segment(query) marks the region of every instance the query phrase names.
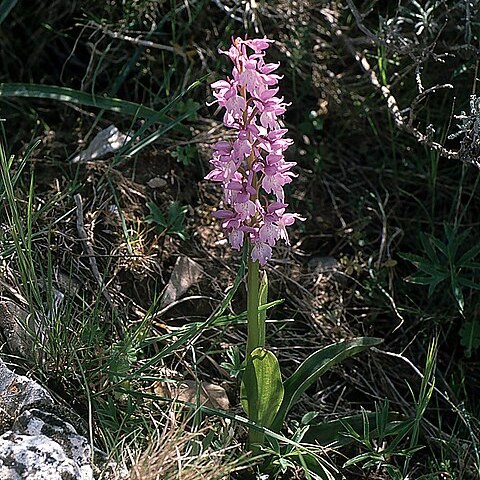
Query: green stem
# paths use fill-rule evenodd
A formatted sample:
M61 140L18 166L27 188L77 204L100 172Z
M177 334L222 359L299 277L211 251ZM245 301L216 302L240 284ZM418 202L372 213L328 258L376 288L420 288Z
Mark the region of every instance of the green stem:
M247 289L247 315L248 329L246 353L247 363L251 354L256 348L265 346L265 322L261 319L259 314L260 288L260 283L259 262L249 259L248 264ZM264 442L264 433L251 429L249 429L249 434L248 447L255 456L261 453L260 447Z
M258 312L259 304L259 291L260 287L259 278L259 262L249 259L248 264L247 289L247 316L248 330L246 354L247 361L253 349L264 345L264 340L265 336L261 331L259 323L259 316Z

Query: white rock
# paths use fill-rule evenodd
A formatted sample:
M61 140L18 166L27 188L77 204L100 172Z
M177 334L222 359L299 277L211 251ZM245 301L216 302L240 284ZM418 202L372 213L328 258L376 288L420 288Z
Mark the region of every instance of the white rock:
M124 134L118 130L117 126L111 125L110 126L101 131L96 135L87 148L74 157L72 161L74 163L84 162L101 158L118 150L131 140L132 137Z
M0 480L15 480L19 479L38 480L93 480L93 472L89 465L80 466L72 459L68 457L60 444L45 435L24 435L8 431L0 437Z
M54 403L53 399L45 389L29 378L14 373L0 359L0 412L5 421L1 422L2 433L0 437L0 480L94 480L91 463L91 447L86 438L78 433L75 427L65 419L68 415L60 413L62 409Z

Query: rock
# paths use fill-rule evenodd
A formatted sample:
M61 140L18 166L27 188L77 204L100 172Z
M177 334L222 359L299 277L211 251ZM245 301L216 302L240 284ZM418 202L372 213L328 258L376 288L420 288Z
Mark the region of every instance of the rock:
M24 376L18 375L13 372L0 360L0 411L5 414L14 419L18 417L23 411L33 405L41 404L46 406L53 405L53 400L49 393L42 387L32 380Z
M166 180L162 178L157 176L150 179L147 183L148 186L153 189L163 189L167 186L167 182Z
M339 271L340 267L340 263L334 257L328 256L318 257L320 256L316 256L311 258L308 262L308 266L309 270L316 274Z
M12 372L0 359L0 411L3 422L0 422L0 480L93 480L93 470L90 462L92 452L88 440L77 431L65 410L56 404L46 390L31 379Z
M131 136L123 134L113 125L110 126L101 131L96 135L87 148L74 157L72 161L74 163L86 162L104 157L109 154L119 150L122 147L131 140Z
M44 435L23 435L9 431L0 437L0 479L5 480L18 480L22 479L35 480L86 480L93 479L92 471L90 465L80 466L72 459L67 457L61 445Z

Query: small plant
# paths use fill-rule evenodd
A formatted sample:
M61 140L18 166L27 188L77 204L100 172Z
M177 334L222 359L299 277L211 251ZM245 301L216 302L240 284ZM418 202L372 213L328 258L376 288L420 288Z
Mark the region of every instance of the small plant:
M476 261L480 251L480 245L476 244L469 249L464 247L470 236L471 230L466 228L462 233L444 224L445 242L431 235L420 234L420 240L426 256L404 253L399 256L414 264L418 270L406 279L412 283L428 286L428 297L432 296L439 285L445 282L449 284L449 289L459 312L463 317L465 308L464 289L480 290L480 284L476 279L476 273L480 267L480 263ZM466 322L460 331L461 343L465 348L465 356L470 356L472 352L480 346L480 325L473 319Z
M175 107L175 111L177 115L188 115L188 120L192 121L197 120L198 116L197 115L197 111L200 107L199 103L190 98L189 98L184 101L181 100L176 103Z
M221 367L228 371L229 375L233 378L238 378L243 369L243 363L241 359L240 351L238 347L230 347L226 353L227 357L227 361L221 363Z
M274 247L279 239L289 243L287 227L302 219L297 213L288 213L284 188L296 175L290 171L297 163L285 161L284 152L294 142L284 137L288 130L281 127L279 118L287 109L282 97L277 97L279 76L273 73L280 64L265 63L264 56L272 40L266 38L245 40L236 37L226 54L233 63L232 77L213 83L215 102L225 109L223 124L235 132L235 140L217 142L213 148L212 170L205 178L222 184L224 191L224 207L213 214L221 220L231 246L238 250L244 248L248 256L247 293L247 319L248 331L245 360L246 364L241 381L240 394L242 406L252 424L249 430L248 447L255 455L266 449L266 439L270 440L279 469L287 468L289 460L296 458L302 463L304 459L301 453L282 451L269 433L280 432L289 411L302 395L322 374L341 361L379 343L377 338L360 338L327 346L309 356L287 380L283 381L277 357L265 346L265 332L266 310L259 308L268 302L268 282L266 272L259 271L271 259ZM328 478L325 465L317 461L316 465L322 478Z
M145 221L150 224L154 224L161 235L177 235L181 240L185 240L189 237L184 227L186 213L188 210L188 206L182 206L177 202L172 202L169 207L166 216L155 203L151 202L146 205L150 209L150 214L145 219Z
M198 154L196 146L192 144L182 146L177 146L175 151L171 153L171 156L184 166L187 167L197 158Z
M362 447L363 452L345 462L344 466L361 465L364 470L384 470L392 480L401 480L409 478L408 472L411 459L415 453L423 448L419 443L420 423L425 413L433 393L435 384L435 372L437 353L437 340L433 340L429 347L422 381L418 397L413 399L415 408L414 414L412 418L393 421L389 408L389 403L387 399L381 404L375 403L375 413L362 412L362 429L357 429L353 422L345 422L344 426L346 431L343 435L346 439L351 440ZM402 469L393 463L403 463Z
M463 288L480 289L480 284L475 282L474 274L480 267L480 263L474 261L480 253L480 245L478 244L465 251L464 245L470 234L470 228L460 233L451 227L444 225L446 241L442 241L432 235L421 234L420 239L426 257L408 253L399 255L404 259L409 261L417 267L418 271L407 278L409 282L422 285L429 285L428 295L432 296L439 284L443 282L448 282L459 311L463 316L464 308L464 301Z

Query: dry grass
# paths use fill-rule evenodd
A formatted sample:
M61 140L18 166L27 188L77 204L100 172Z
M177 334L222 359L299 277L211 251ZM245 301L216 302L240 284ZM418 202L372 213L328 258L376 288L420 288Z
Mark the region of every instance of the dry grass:
M159 438L152 439L146 451L142 453L140 457L134 461L130 471L129 480L225 480L230 479L232 474L245 468L246 458L238 457L238 447L223 448L219 450L203 446L210 429L206 427L199 431L189 433L187 424L178 422L172 409L165 425L158 425Z

